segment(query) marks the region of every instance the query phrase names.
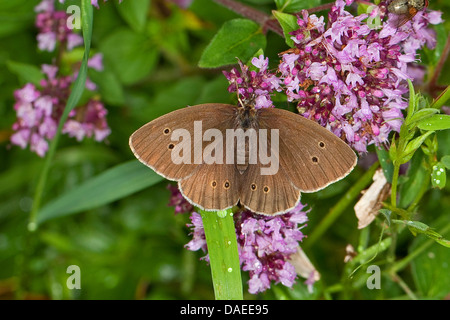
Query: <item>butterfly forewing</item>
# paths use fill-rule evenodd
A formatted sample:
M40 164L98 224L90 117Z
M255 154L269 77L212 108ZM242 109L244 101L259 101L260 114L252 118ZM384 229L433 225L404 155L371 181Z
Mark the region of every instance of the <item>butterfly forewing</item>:
M236 109L234 106L223 104L202 104L177 110L162 116L146 124L132 134L129 141L131 149L137 158L143 163L151 168L159 174L170 180L178 181L191 175L201 164L201 159L195 159L194 127L197 120L201 122L203 131L207 128L213 128L218 126L223 120L232 118ZM181 150L189 150L190 156L190 163L183 162L179 163L174 163L172 155L172 151ZM190 133L190 140L180 138L173 140L177 129L185 130ZM183 152L178 153L183 156Z

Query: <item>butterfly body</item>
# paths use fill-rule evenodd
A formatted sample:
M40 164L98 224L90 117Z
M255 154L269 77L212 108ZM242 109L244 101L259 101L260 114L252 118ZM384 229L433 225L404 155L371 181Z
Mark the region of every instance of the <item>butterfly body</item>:
M239 204L257 213L271 215L284 213L294 208L300 200L301 192L314 192L346 176L356 164L356 156L349 146L333 134L316 123L301 116L285 110L270 108L256 110L251 107L240 107L224 104L203 104L177 110L151 121L136 131L130 138L130 147L139 160L167 179L177 181L180 190L186 199L202 209L214 211L223 210Z

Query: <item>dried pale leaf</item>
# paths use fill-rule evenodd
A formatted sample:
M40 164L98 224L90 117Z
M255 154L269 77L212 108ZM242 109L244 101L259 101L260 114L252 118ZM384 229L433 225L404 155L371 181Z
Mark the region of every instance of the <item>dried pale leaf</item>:
M314 281L318 281L320 279L320 275L304 252L299 246L296 253L292 254L289 260L289 261L295 268L297 274L304 278L308 279L312 278Z
M375 218L378 213L378 211L381 207L381 202L388 196L390 187L381 169L379 169L374 173L373 180L374 181L372 184L364 193L360 199L354 207L355 213L358 220L358 229L362 229L371 223Z

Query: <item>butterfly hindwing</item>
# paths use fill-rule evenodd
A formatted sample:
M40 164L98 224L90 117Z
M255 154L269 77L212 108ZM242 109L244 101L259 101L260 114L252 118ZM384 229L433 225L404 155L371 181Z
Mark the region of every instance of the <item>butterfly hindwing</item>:
M324 188L330 184L343 178L351 171L356 164L356 156L352 149L342 140L326 129L316 123L301 116L285 110L272 108L260 110L259 119L261 128L275 128L279 129L280 143L279 149L280 167L285 171L288 178L293 185L303 192L313 192Z

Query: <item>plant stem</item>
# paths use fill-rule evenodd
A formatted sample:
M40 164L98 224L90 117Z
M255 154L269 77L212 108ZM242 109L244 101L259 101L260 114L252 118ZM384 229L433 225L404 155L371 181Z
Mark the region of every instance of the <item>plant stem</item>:
M243 295L242 284L236 234L232 212L226 211L212 212L208 212L200 210L201 214L206 238L210 263L214 291L216 300L243 300Z
M359 196L361 192L372 180L373 175L379 165L379 162L375 162L369 169L346 193L336 204L328 213L311 234L304 242L302 246L306 249L310 248L328 229L333 223L345 210L352 202L355 198Z
M214 0L214 1L231 10L244 17L254 21L261 25L264 33L267 30L271 30L276 33L284 37L283 31L280 25L277 20L270 16L252 7L236 1L232 0Z
M399 284L399 285L411 299L412 300L418 300L417 296L414 293L409 287L402 279L401 277L394 272L390 274L390 275L393 281Z
M398 181L400 166L397 161L394 161L394 169L392 178L391 193L391 205L396 208L397 206L397 193Z
M443 70L446 60L450 53L450 34L449 34L443 51L441 55L438 63L429 82L428 87L429 91L433 97L435 92L436 91L440 89L437 83L438 80L442 70Z

